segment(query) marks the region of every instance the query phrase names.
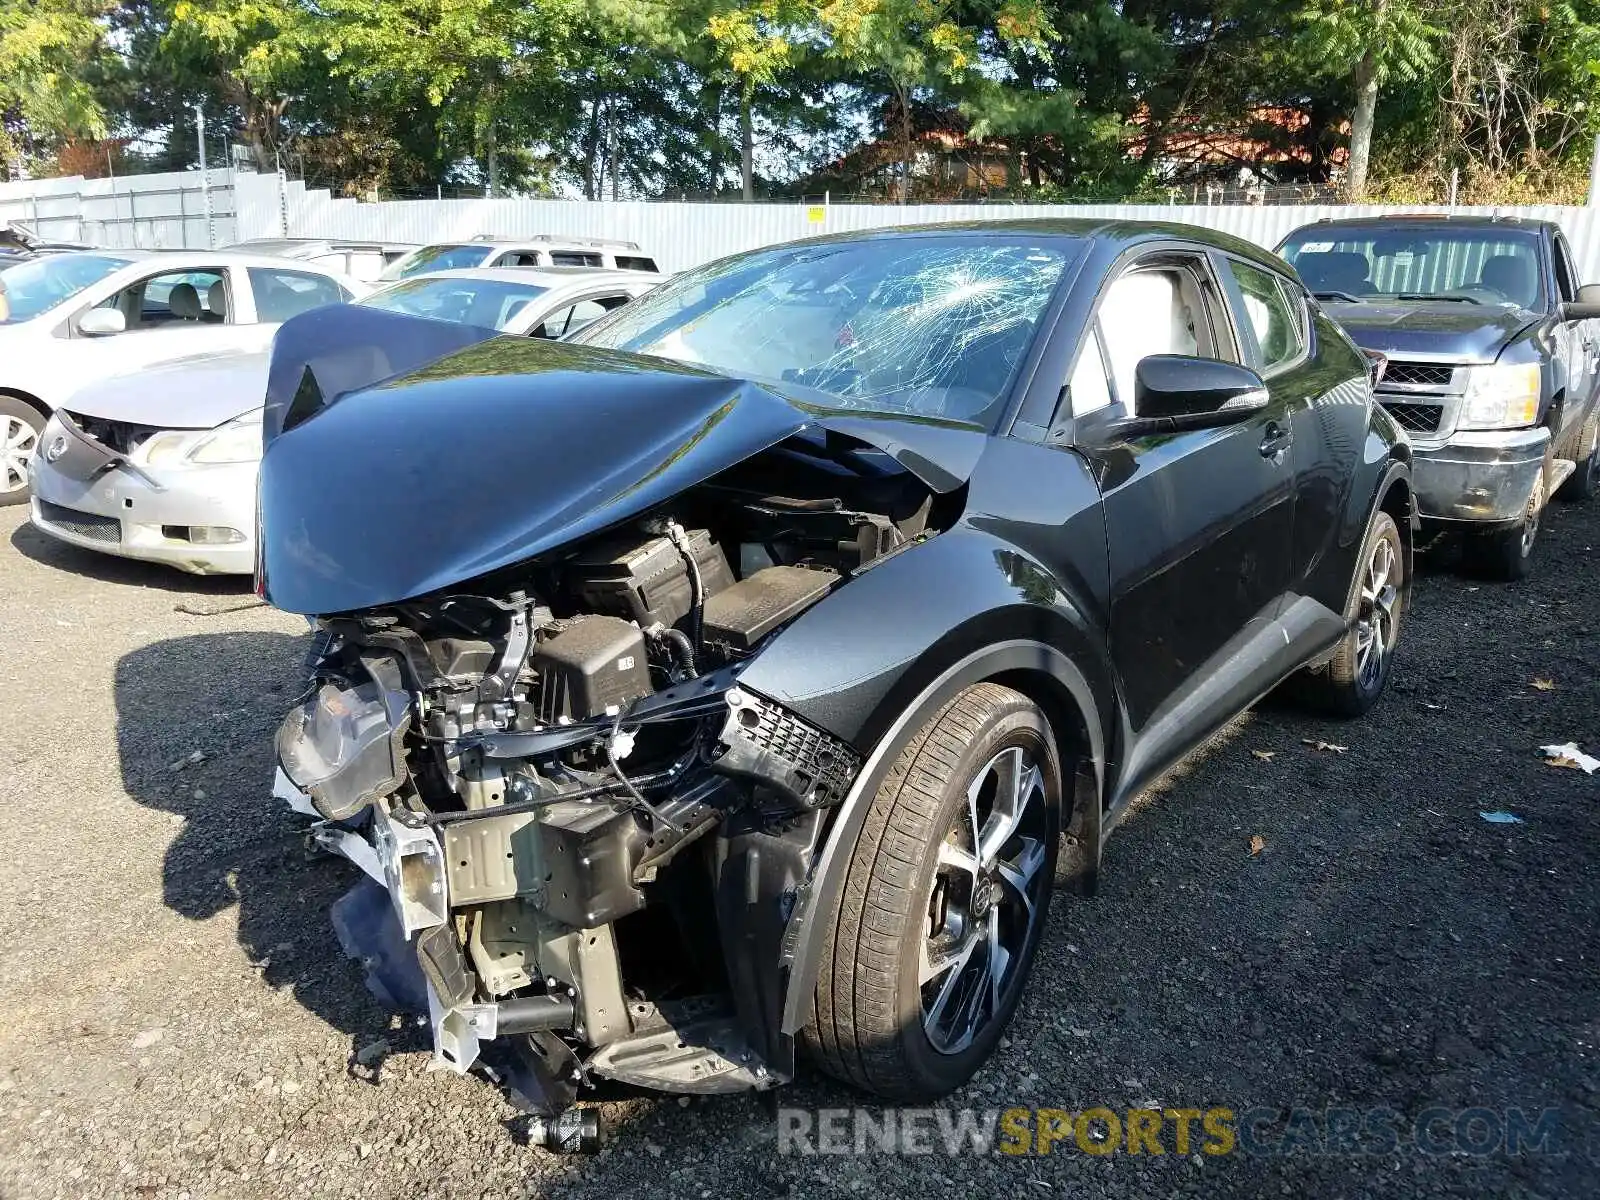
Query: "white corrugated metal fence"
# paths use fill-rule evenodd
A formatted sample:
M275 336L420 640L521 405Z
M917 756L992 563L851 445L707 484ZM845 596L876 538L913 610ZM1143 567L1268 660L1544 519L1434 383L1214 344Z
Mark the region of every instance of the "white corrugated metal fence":
M727 254L806 237L858 229L917 223L1045 217L1090 217L1176 221L1223 230L1271 249L1295 227L1323 218L1422 210L1363 206L1044 205L970 204L900 206L491 199L360 202L268 175L220 170L210 172L211 220L207 221L202 176L195 172L87 180L78 177L0 184L0 220L28 221L45 237L119 247L192 248L262 237L329 237L415 243L462 240L484 233L524 236L542 234L633 239L667 271L678 271ZM1427 210L1543 218L1558 221L1570 239L1584 280L1600 282L1600 208L1542 206Z
M343 199L289 181L281 194L275 177L239 174L236 184L240 237L279 236L284 212L290 236L329 236L400 242L444 242L486 233L522 236L542 233L635 240L668 271L682 270L730 253L811 236L890 225L1042 217L1092 217L1185 222L1223 230L1271 249L1294 228L1319 219L1390 212L1447 211L1523 216L1559 221L1571 241L1584 279L1600 281L1600 209L1562 206L1435 209L1370 206L1037 205L985 204L911 205L816 205L796 203L706 203L521 199L421 200L370 203Z

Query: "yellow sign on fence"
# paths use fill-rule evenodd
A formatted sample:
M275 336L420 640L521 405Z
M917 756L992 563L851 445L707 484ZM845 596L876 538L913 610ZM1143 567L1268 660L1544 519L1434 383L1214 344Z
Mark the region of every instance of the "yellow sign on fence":
M807 219L808 223L815 224L825 223L827 215L827 206L813 205L807 207Z

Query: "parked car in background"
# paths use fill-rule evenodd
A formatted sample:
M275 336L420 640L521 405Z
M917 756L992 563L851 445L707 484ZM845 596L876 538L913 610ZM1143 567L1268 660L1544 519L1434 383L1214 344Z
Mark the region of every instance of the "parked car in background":
M658 269L654 259L640 252L637 242L606 239L569 238L553 235L539 235L529 238L511 238L492 235L480 235L465 241L434 244L419 248L390 266L382 275L383 280L394 280L425 272L488 267L581 267L619 269L656 273Z
M268 353L256 350L185 358L85 387L59 408L44 431L33 467L33 524L51 536L88 549L164 563L199 574L248 574L254 570L256 475L262 447L262 406L268 379ZM639 273L557 269L456 272L403 280L357 302L358 306L475 326L513 336L556 338L577 330L655 286L660 278Z
M269 255L316 263L367 283L375 283L389 266L420 248L417 244L308 238L249 239L226 248L235 252Z
M1408 434L1416 450L1415 477L1421 516L1432 525L1463 531L1468 563L1492 577L1517 580L1528 573L1545 503L1551 495L1579 501L1591 497L1600 481L1600 372L1600 287L1581 284L1564 234L1551 222L1485 217L1387 217L1319 222L1296 231L1279 247L1309 288L1360 345L1384 357L1377 397Z
M318 265L222 251L147 252L130 250L63 253L32 259L0 269L0 506L25 502L29 496L28 467L50 414L78 389L97 379L124 376L159 362L212 350L265 349L280 322L308 309L351 299L367 292L368 286Z
M1290 675L1316 703L1348 716L1369 710L1388 682L1409 580L1411 448L1372 396L1365 358L1277 258L1237 239L1187 226L1040 220L872 231L741 254L682 275L560 345L488 341L431 361L414 319L372 320L357 306L287 324L275 345L261 477L260 590L273 605L318 620L314 679L278 733L278 794L369 876L335 907L340 939L389 1005L428 1014L438 1066L462 1072L489 1052L547 1117L599 1079L688 1093L766 1089L794 1076L797 1041L831 1074L895 1102L922 1103L957 1088L990 1056L1018 1005L1061 873L1086 887L1099 869L1102 841L1142 789L1213 731Z

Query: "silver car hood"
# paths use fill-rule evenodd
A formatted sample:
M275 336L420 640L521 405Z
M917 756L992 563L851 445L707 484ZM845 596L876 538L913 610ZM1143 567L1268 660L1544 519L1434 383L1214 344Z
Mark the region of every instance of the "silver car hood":
M78 414L160 428L187 429L210 429L264 404L271 351L253 352L228 351L171 360L116 378L97 381L75 392L61 407Z

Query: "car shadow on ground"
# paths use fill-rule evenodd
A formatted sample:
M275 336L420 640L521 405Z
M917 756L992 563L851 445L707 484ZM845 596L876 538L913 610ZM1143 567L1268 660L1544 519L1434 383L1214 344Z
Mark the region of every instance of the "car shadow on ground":
M250 576L234 575L204 576L187 573L166 565L119 557L86 549L60 541L42 532L30 523L23 523L13 531L9 540L15 550L35 562L105 582L223 599L250 596L252 583Z
M351 1038L353 1051L382 1035L398 1050L389 1016L366 993L358 966L342 955L329 922L328 908L359 876L348 864L304 848L302 822L271 796L275 730L302 683L309 638L269 632L237 631L184 637L142 647L120 658L116 670L117 746L124 788L138 803L182 817L184 824L165 852L162 893L167 907L191 921L206 921L237 905L238 939L242 953L270 987L291 989L299 1003ZM204 761L188 761L198 751Z

